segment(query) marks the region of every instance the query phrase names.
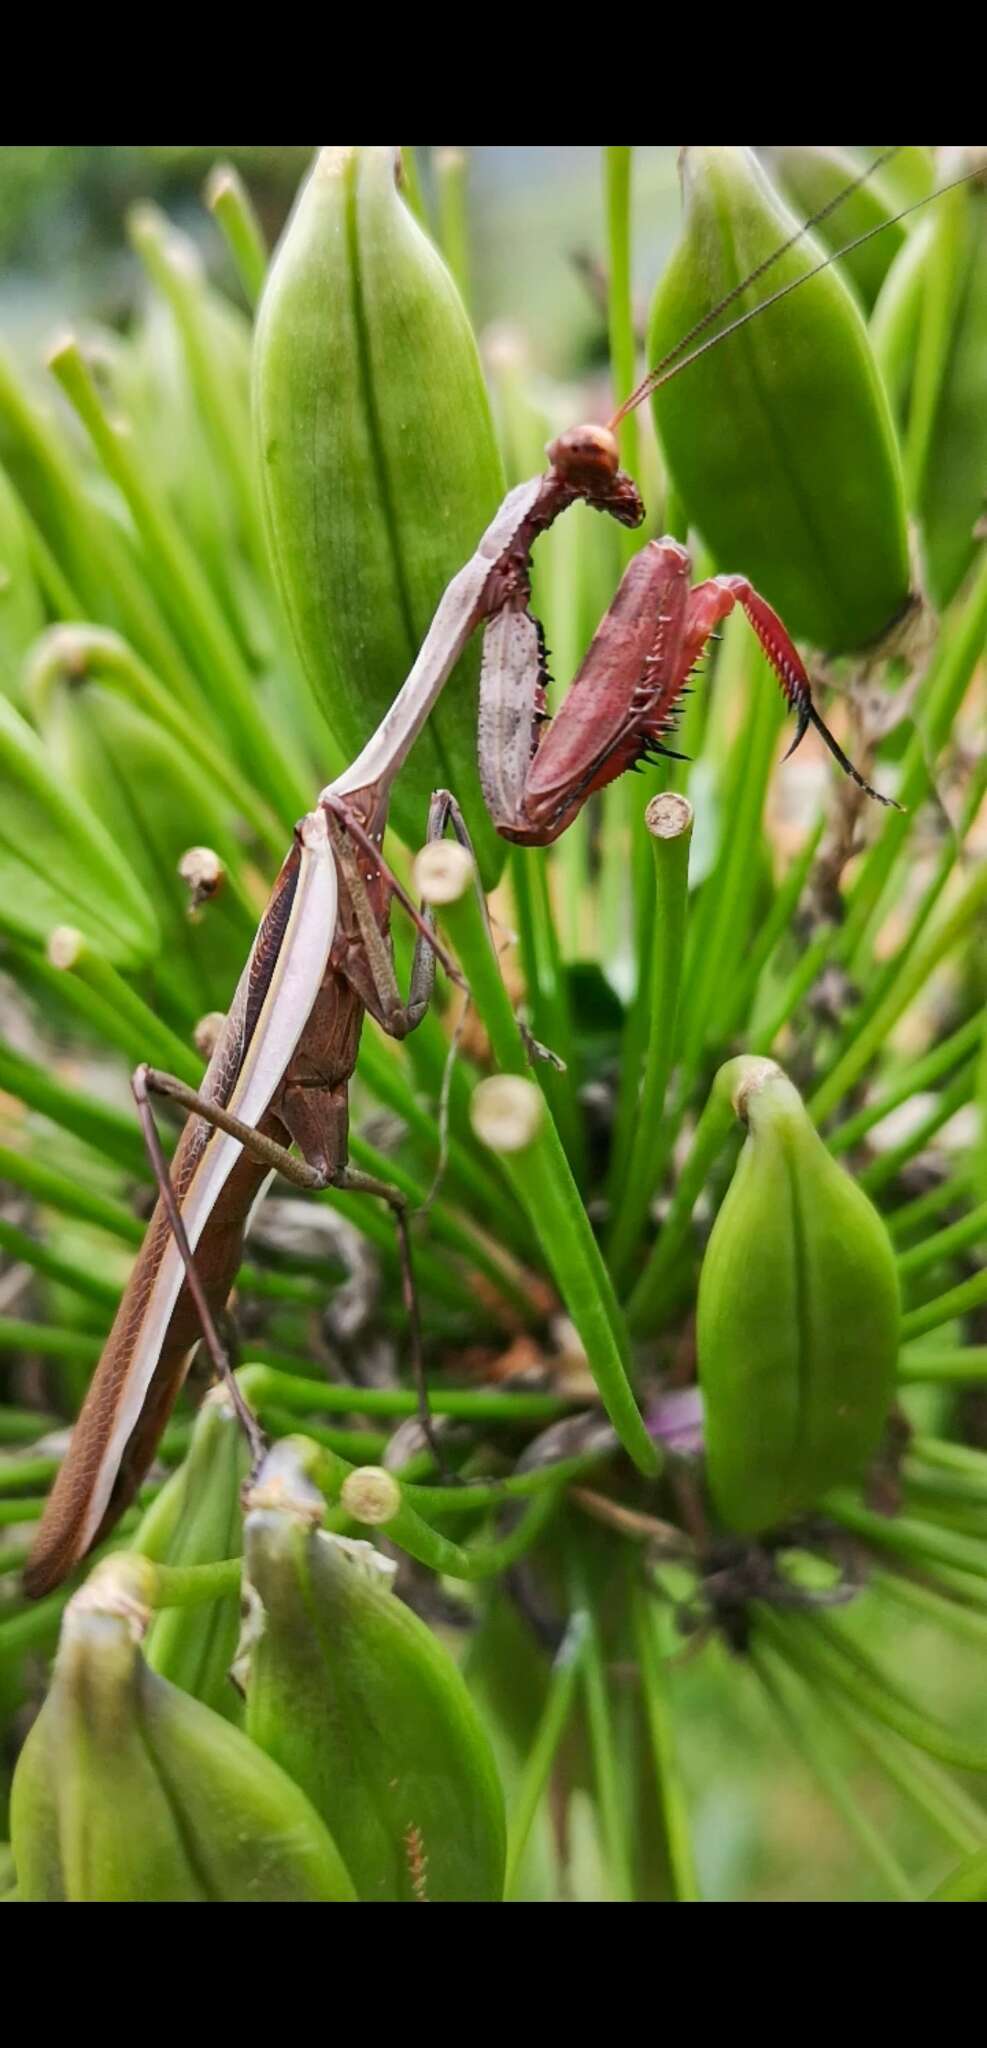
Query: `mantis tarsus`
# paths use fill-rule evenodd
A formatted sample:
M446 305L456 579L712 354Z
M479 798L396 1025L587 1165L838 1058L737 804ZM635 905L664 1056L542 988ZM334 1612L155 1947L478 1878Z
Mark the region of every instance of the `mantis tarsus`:
M145 1475L202 1331L217 1369L229 1371L214 1326L237 1273L246 1221L272 1170L304 1188L349 1187L389 1201L402 1234L407 1303L416 1361L420 1364L404 1201L396 1190L347 1166L347 1095L366 1011L398 1039L416 1027L428 1004L438 945L427 919L408 906L420 926L407 1001L399 993L388 932L395 882L380 854L392 784L472 634L485 624L479 719L480 780L493 820L505 837L522 844L548 845L567 828L589 796L664 744L692 668L715 625L741 604L798 720L793 749L812 722L844 771L877 797L846 757L813 705L808 673L781 620L742 576L718 576L693 587L688 552L674 539L653 540L634 556L555 720L544 722L545 666L541 630L529 609L531 549L540 534L579 498L633 528L645 517L637 487L620 469L614 426L663 377L679 373L702 349L680 355L730 301L724 299L638 389L608 427L579 426L550 445L548 472L511 490L467 563L447 587L407 681L355 763L325 789L296 829L199 1093L146 1067L138 1069L134 1088L162 1192L42 1520L23 1580L30 1595L48 1592L112 1529ZM190 1112L169 1176L153 1130L148 1093L168 1094ZM452 796L440 791L433 800L429 837L460 826ZM775 293L739 318L742 322L772 303ZM701 346L722 342L738 321Z

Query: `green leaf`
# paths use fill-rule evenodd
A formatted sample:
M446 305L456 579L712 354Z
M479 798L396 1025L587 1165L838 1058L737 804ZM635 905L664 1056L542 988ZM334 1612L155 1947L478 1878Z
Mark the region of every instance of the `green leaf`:
M74 925L117 966L132 969L142 967L158 950L159 932L154 910L121 853L83 799L59 780L35 732L5 699L0 698L0 927L16 937L44 947L56 926Z

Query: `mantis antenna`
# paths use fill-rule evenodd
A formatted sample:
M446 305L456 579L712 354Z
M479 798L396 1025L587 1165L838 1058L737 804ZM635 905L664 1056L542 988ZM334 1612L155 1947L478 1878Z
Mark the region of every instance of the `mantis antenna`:
M708 326L755 281L765 274L798 240L831 213L895 151L888 151L826 204L719 301L642 380L607 423L611 433L627 414L638 407L651 393L673 379L734 332L860 246L950 190L983 175L980 165L972 168L855 237L743 313L684 356L680 352Z

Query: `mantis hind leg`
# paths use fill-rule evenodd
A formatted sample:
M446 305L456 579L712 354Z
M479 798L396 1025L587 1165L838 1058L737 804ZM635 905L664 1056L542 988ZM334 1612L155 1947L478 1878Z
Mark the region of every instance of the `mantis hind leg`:
M307 1156L301 1160L278 1141L242 1121L172 1076L143 1065L135 1074L132 1085L151 1161L199 1319L207 1351L216 1373L226 1384L250 1445L255 1469L266 1451L266 1441L238 1388L204 1291L171 1182L148 1098L150 1093L163 1094L237 1140L251 1156L300 1188L318 1192L330 1187L372 1194L389 1203L397 1228L403 1292L411 1341L411 1363L423 1432L441 1471L446 1467L432 1419L425 1376L419 1312L405 1196L388 1183L350 1168L346 1163L346 1091L289 1085L278 1104L277 1115Z
M204 1343L217 1376L226 1388L251 1451L251 1479L256 1473L266 1452L267 1441L255 1417L244 1399L219 1334L205 1290L197 1268L154 1119L149 1096L155 1086L162 1077L146 1066L140 1066L133 1075L132 1088L150 1161L168 1220L185 1272L187 1285L199 1319ZM202 1105L199 1113L207 1115L211 1106L199 1098Z
M414 1269L407 1199L401 1191L387 1181L348 1166L347 1159L348 1109L346 1084L332 1090L294 1085L286 1087L278 1105L278 1115L309 1161L307 1171L318 1175L318 1186L374 1196L388 1204L395 1222L401 1271L403 1301L408 1321L411 1372L415 1387L422 1431L440 1471L445 1472L446 1464L431 1412L426 1379L419 1304Z

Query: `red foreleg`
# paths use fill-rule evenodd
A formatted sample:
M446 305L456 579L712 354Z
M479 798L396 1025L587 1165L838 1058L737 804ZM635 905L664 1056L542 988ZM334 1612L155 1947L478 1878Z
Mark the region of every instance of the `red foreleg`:
M691 594L686 633L690 667L716 624L728 615L736 603L741 605L779 682L788 707L795 712L797 723L795 735L785 757L794 753L811 723L844 772L871 797L886 807L901 808L891 799L884 796L867 782L846 755L814 705L808 673L794 643L776 612L742 575L722 575L696 586Z

